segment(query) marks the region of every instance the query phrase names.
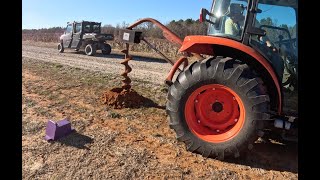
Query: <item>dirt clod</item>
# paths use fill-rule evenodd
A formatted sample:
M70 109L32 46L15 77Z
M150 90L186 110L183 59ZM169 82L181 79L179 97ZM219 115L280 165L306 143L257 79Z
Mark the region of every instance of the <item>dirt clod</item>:
M127 108L138 108L145 103L148 99L145 98L137 93L135 90L131 89L127 90L122 88L113 88L113 89L105 91L103 95L103 103L107 105L116 109Z

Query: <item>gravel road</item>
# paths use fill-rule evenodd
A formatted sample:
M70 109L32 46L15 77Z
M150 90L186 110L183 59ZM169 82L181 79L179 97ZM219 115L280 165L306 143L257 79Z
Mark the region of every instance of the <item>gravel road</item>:
M31 43L23 43L22 50L22 56L42 61L57 63L64 65L68 65L77 68L103 72L114 74L119 74L124 71L124 66L120 64L124 56L118 51L114 51L109 55L102 55L98 50L96 56L86 56L82 51L78 52L71 50L67 50L63 53L58 53L53 42L46 46L48 47L35 45ZM130 72L129 77L135 78L150 82L156 84L163 84L167 74L172 66L168 63L163 60L154 58L147 58L133 55L133 59L129 63L133 70Z

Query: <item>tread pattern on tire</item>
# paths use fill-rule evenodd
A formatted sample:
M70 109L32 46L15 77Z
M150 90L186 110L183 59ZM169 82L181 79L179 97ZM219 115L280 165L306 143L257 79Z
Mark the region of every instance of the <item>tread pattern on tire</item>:
M253 143L258 137L258 133L264 126L264 120L270 119L270 115L268 113L270 108L269 104L270 100L261 79L254 74L247 65L238 60L232 58L219 56L214 58L210 57L199 62L197 61L191 64L182 72L178 76L176 80L169 88L167 98L166 111L169 117L169 126L175 131L177 139L185 143L188 151L199 153L205 157L215 157L222 160L227 156L239 157L242 152L251 148ZM225 85L229 87L235 91L243 101L246 111L245 123L237 136L225 142L217 143L208 142L201 139L192 133L185 121L184 112L185 103L189 95L196 89L207 84L215 84L213 83Z

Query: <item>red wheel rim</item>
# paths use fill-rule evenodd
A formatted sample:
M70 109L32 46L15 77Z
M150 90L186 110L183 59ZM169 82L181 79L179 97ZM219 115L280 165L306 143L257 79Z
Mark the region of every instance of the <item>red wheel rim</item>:
M185 111L185 118L188 126L191 131L197 136L203 140L210 142L217 143L224 142L229 140L236 136L240 131L243 126L245 119L245 109L243 103L238 95L234 91L227 87L219 84L211 84L202 86L194 91L189 97L186 102Z

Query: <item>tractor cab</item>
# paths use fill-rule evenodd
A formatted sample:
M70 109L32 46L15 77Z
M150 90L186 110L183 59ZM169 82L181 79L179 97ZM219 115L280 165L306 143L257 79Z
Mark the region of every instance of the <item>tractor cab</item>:
M297 86L298 66L298 38L297 34L298 2L297 0L214 0L210 11L203 9L201 11L200 20L208 22L208 29L207 34L210 36L215 36L222 37L234 40L251 47L257 51L269 61L275 69L279 77L282 81L283 86L293 89ZM206 15L209 15L209 19L206 19Z

